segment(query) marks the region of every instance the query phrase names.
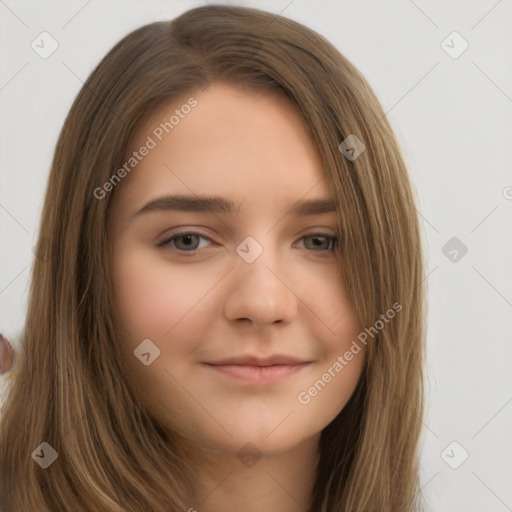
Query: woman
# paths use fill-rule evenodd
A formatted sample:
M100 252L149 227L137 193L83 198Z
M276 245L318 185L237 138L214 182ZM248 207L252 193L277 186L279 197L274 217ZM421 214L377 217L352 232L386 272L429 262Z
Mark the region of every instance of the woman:
M291 20L250 8L214 6L192 9L172 21L149 24L129 34L108 53L84 84L63 126L50 173L40 234L47 251L35 261L27 318L16 370L11 374L0 426L1 511L191 511L408 511L419 510L418 453L423 408L422 375L424 357L425 303L423 250L410 182L395 137L373 92L356 68L321 36Z

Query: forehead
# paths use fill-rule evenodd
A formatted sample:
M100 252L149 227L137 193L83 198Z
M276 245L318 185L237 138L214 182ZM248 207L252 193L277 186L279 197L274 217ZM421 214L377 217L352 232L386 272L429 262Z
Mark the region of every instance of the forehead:
M136 166L124 177L120 200L126 199L140 207L143 200L149 200L165 193L174 194L228 196L236 203L249 205L257 202L262 207L269 208L285 198L294 202L300 198L332 198L319 153L309 134L304 120L292 102L285 97L271 93L260 93L224 84L214 84L205 90L192 93L158 110L138 130L126 159L135 158L132 152L138 152ZM140 157L144 147L151 148L144 151L145 156ZM183 107L195 103L194 107Z

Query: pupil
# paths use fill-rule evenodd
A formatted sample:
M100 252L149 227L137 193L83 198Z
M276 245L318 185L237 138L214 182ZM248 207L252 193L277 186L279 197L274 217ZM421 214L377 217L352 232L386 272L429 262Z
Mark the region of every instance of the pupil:
M185 235L183 235L180 237L183 244L186 248L190 248L191 247L193 238L196 235L187 234Z

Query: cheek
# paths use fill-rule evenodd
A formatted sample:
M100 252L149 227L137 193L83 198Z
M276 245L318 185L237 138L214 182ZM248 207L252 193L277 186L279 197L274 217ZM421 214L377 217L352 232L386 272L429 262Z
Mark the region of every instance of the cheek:
M179 398L183 392L168 372L178 376L185 372L185 368L198 339L201 339L202 325L208 321L202 299L211 285L196 271L173 268L168 263L159 261L142 251L127 251L118 259L113 271L116 305L119 314L122 349L127 360L127 364L133 378L134 391L142 393L139 398L156 417L164 423L170 419L166 417L169 397ZM151 340L158 348L159 354L150 365L146 366L133 354L145 339ZM154 350L149 344L148 351Z
M204 293L202 279L196 273L173 269L168 265L157 262L143 253L135 252L119 260L114 272L114 277L116 302L122 322L122 326L130 333L130 337L138 339L150 338L159 341L174 328L199 300Z
M318 286L309 286L305 301L309 310L314 313L315 321L311 323L315 328L316 338L323 341L322 345L325 351L325 357L331 357L335 354L342 354L349 349L352 342L362 330L340 276L335 277L331 274L318 281Z
M366 349L365 345L358 341L357 335L363 330L357 318L345 288L342 284L341 276L336 279L323 280L323 289L310 290L308 305L317 317L315 337L321 341L320 345L323 351L321 360L307 382L303 382L303 386L296 398L300 408L304 408L304 413L310 418L320 418L324 421L330 422L348 402L360 378L365 361Z
M296 397L297 409L297 417L303 415L319 430L325 428L344 408L351 397L361 377L361 373L364 361L364 352L363 350L352 359L341 367L334 364L335 359L320 369L316 375L300 389Z

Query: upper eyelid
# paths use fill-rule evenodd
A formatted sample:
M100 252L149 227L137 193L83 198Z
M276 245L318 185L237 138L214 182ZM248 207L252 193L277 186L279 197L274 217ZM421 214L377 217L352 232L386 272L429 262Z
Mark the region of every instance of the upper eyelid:
M212 239L209 235L197 230L194 228L186 229L188 228L177 228L176 227L177 231L166 232L168 233L159 237L159 240L164 240L169 239L176 236L183 236L189 234L198 235L205 238ZM301 238L307 236L317 235L326 236L339 236L338 230L329 230L329 228L310 228L313 230L301 236ZM328 229L328 232L322 232L322 229Z

